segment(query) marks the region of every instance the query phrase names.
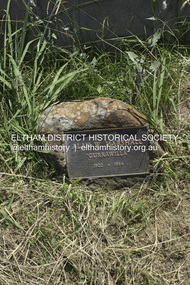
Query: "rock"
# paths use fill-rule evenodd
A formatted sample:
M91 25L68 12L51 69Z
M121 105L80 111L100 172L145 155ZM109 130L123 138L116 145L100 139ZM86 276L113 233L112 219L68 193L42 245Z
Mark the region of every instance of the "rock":
M39 120L39 124L42 134L61 135L68 131L77 130L104 129L102 128L121 128L138 127L146 125L149 127L145 117L143 115L130 105L126 103L119 100L108 98L97 98L92 100L75 102L63 102L56 105L51 106L42 112ZM63 173L66 172L66 156L64 151L51 151L48 155L48 160L53 161L58 170L59 170ZM65 145L64 140L56 141L58 140L53 140L47 142L49 146L58 145ZM157 153L161 155L163 154L163 150L158 146L159 148Z

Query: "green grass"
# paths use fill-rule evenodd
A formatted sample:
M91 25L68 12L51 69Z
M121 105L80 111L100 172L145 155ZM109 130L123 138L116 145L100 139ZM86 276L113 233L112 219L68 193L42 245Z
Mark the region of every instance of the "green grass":
M26 34L31 27L26 14L22 30L12 24L9 13L10 0L8 2L4 32L4 46L0 54L0 229L0 284L67 284L112 285L139 284L187 284L189 271L189 171L189 111L190 67L189 47L178 45L174 47L156 39L155 35L151 38L143 41L137 38L122 41L109 52L93 47L74 48L69 50L56 47L57 54L53 53L54 43L45 39L44 34L25 44ZM83 181L69 181L64 176L57 176L53 167L49 166L39 152L12 152L11 134L37 134L37 118L45 108L52 104L62 101L84 100L100 97L116 98L131 104L146 116L147 120L160 133L174 133L180 135L176 143L165 144L166 155L154 161L154 170L149 177L129 188L121 181L115 180L116 190L111 189L109 179L87 184Z

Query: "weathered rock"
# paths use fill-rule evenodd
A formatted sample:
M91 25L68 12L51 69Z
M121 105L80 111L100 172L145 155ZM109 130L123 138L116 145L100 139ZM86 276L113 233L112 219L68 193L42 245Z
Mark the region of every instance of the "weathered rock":
M146 125L148 126L148 124L145 117L134 108L130 105L119 100L108 98L98 98L91 100L87 101L73 102L64 102L50 107L43 111L40 117L39 124L41 127L41 133L44 134L61 135L68 131L77 130L104 129L102 128L121 128L138 127ZM49 156L49 160L54 162L57 168L63 172L66 172L66 164L65 151L50 151ZM47 143L52 146L55 145L63 145L66 143L62 140L58 141L56 140L52 140ZM160 155L164 153L158 144L157 154Z

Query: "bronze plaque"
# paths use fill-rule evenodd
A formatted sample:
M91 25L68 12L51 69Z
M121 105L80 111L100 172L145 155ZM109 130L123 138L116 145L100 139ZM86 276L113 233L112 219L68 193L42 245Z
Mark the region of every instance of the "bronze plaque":
M69 178L90 178L107 177L120 176L146 174L149 173L148 141L145 139L147 135L147 126L139 127L124 129L125 128L115 129L101 129L82 131L72 131L64 135L66 136L67 150L67 167Z

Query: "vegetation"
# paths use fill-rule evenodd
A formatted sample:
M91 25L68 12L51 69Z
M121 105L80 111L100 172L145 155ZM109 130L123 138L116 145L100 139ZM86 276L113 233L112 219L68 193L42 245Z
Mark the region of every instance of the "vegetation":
M82 46L67 50L54 45L54 34L50 35L49 40L43 34L25 43L27 31L31 29L27 14L22 28L12 25L9 13L10 0L8 2L5 23L3 27L3 47L0 54L0 192L0 284L48 284L52 285L69 284L102 285L147 284L188 284L190 277L190 260L189 199L190 195L189 178L189 114L190 68L189 45L183 46L177 41L171 45L162 40L163 32L159 31L145 40L135 37L119 41L112 48L110 52L93 47ZM65 177L59 177L53 167L49 166L40 153L28 151L13 151L14 142L10 139L12 134L36 134L39 114L48 106L59 101L84 100L101 96L116 98L131 104L146 116L148 121L161 133L169 133L178 134L178 140L164 146L167 155L154 161L154 172L142 181L130 187L121 187L116 185L114 190L105 183L100 185L94 182L87 184L83 181L70 181Z

